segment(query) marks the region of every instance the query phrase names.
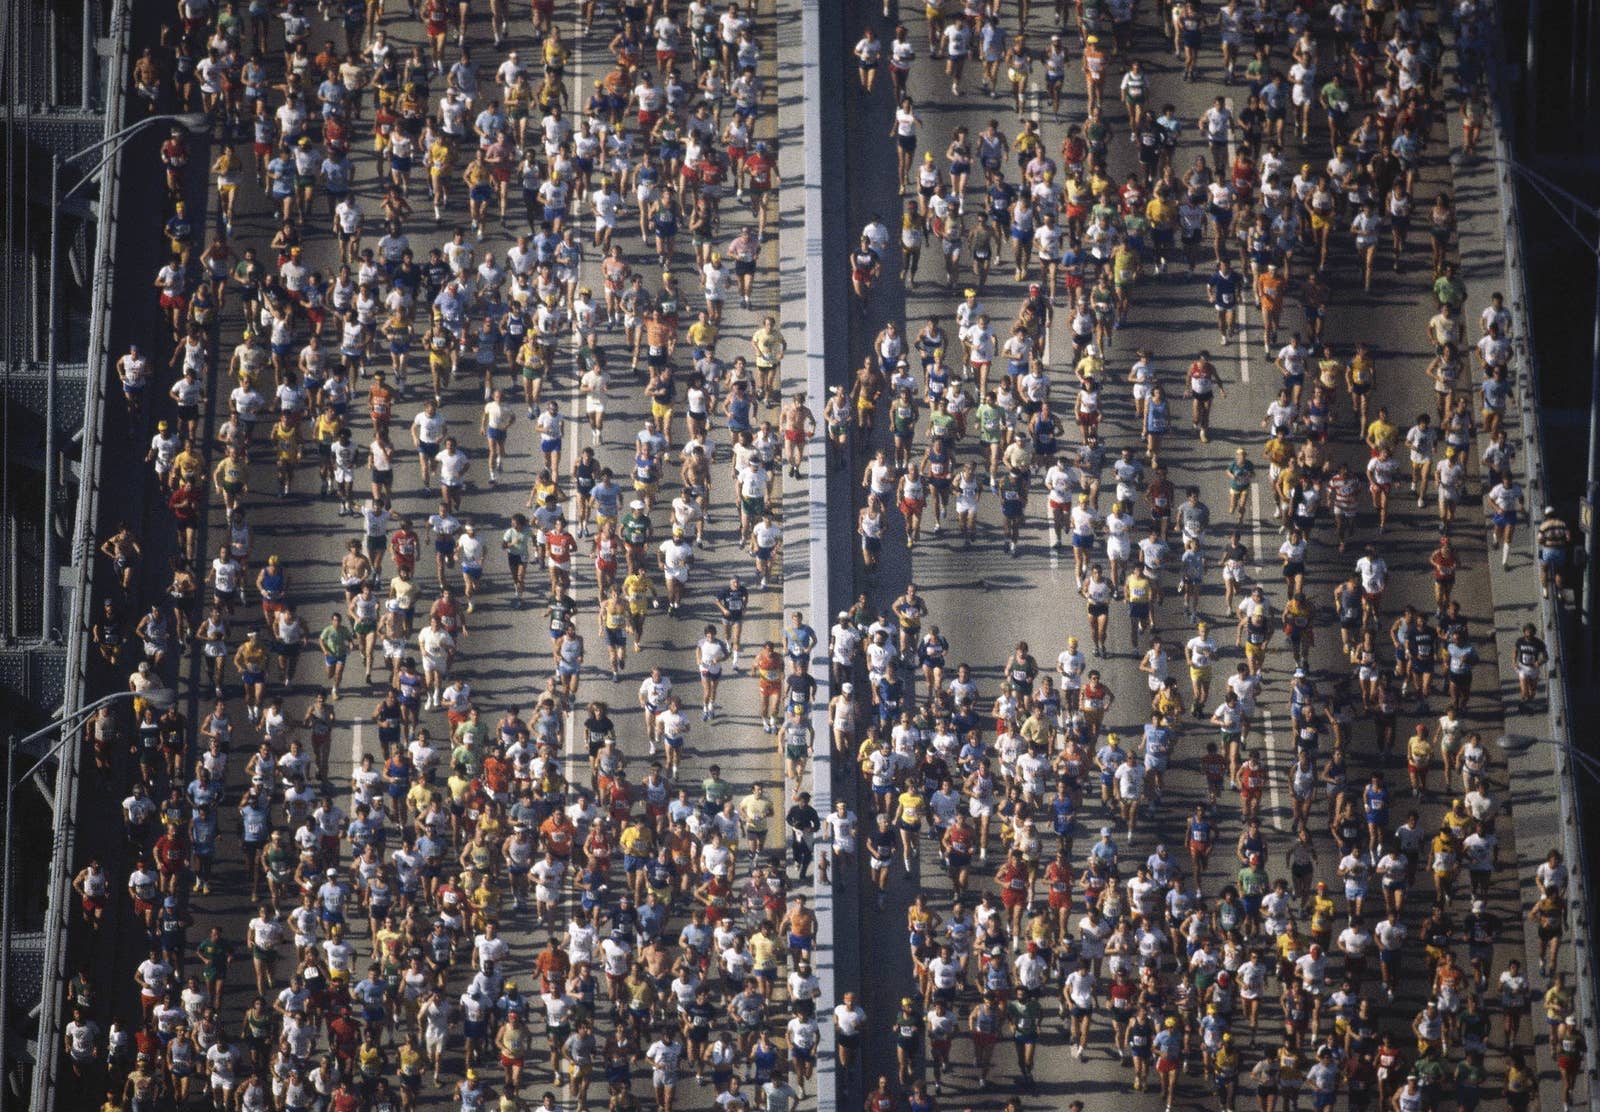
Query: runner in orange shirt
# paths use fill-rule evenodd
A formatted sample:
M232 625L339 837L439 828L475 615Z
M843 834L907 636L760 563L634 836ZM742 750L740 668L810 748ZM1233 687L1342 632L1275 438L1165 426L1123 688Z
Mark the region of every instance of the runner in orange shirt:
M772 642L768 641L764 644L753 665L760 693L761 705L761 716L763 723L776 722L780 717L780 703L782 687L783 663Z
M395 394L392 388L387 385L385 372L378 371L373 374L374 381L368 391L369 413L375 432L388 433L393 413Z
M1288 281L1284 276L1281 264L1275 263L1257 275L1255 283L1255 291L1262 311L1264 343L1269 351L1277 346L1277 337Z

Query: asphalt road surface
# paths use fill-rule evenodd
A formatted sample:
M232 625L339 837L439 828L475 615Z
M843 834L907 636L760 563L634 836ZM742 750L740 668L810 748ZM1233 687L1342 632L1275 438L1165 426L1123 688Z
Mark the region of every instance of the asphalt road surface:
M1282 609L1278 530L1263 457L1264 419L1281 377L1263 347L1259 310L1247 304L1235 340L1220 340L1204 281L1211 268L1208 232L1196 273L1178 259L1137 281L1130 314L1104 355L1101 432L1108 462L1138 438L1127 376L1138 349L1147 348L1172 401L1173 428L1160 453L1179 492L1195 485L1212 516L1203 549L1210 558L1199 608L1221 650L1206 716L1220 700L1222 681L1240 661L1216 563L1231 527L1226 466L1241 447L1258 468L1239 528L1251 556L1247 574ZM857 586L881 614L913 580L927 600L927 618L949 640L949 662L972 665L987 739L994 740L988 714L1007 656L1024 640L1046 676L1072 634L1090 654L1091 638L1069 546L1052 547L1037 471L1016 555L1002 548L998 498L984 490L975 544L965 543L952 519L933 534L931 505L915 548L907 549L901 515L890 505L881 567L870 575L857 555ZM959 364L953 314L974 274L968 266L951 289L931 236L914 290L894 280L901 265L893 113L888 74L881 66L871 96L851 82L849 119L850 243L869 221L882 219L894 244L883 258L883 277L854 321L850 369L860 366L885 322L896 322L909 344L930 314L940 316ZM1370 293L1363 293L1350 237L1342 225L1334 233L1327 276L1333 292L1324 335L1345 360L1358 340L1369 345L1379 369L1375 397L1403 430L1432 406L1425 325L1434 312L1426 237L1413 232L1401 274L1389 272L1387 235ZM1350 672L1329 616L1333 592L1369 540L1379 544L1391 570L1382 629L1409 603L1433 611L1428 556L1439 534L1431 497L1421 510L1396 487L1388 530L1380 535L1364 492L1349 552L1338 554L1325 510L1310 544L1304 590L1319 612L1310 675L1324 697ZM1131 1093L1131 1072L1112 1050L1103 998L1082 1060L1074 1057L1051 990L1033 1087L1021 1087L1009 1039L1001 1039L987 1092L978 1089L971 1042L958 1039L941 1100L945 1106L995 1108L1014 1097L1026 1108L1060 1108L1071 1098L1097 1106ZM895 1042L888 1022L914 981L905 925L909 901L920 892L940 917L951 913L952 887L925 834L920 859L906 876L896 863L883 911L861 898L862 997L871 1013L861 1083L870 1090L880 1072L894 1078ZM1103 821L1114 825L1124 878L1162 842L1186 872L1185 821L1206 794L1199 758L1215 729L1185 714L1162 802L1129 836L1099 807L1097 775L1087 774L1072 864L1079 871ZM916 53L907 88L921 121L914 165L930 150L942 171L952 128L964 126L973 140L992 118L1011 140L1020 124L1001 69L1000 97L984 95L976 56L969 61L959 98L929 48L921 8L896 6ZM1172 103L1184 129L1172 162L1179 176L1208 151L1195 124L1216 95L1242 106L1245 84L1224 86L1214 30L1206 33L1197 82L1183 81L1182 65L1147 7L1133 26L1130 56L1142 61L1151 111ZM1261 807L1270 875L1287 876L1284 855L1294 841L1287 774L1295 753L1287 695L1293 661L1280 632L1268 655L1250 748L1261 751L1273 775ZM1067 123L1083 123L1086 109L1077 28L1054 25L1049 5L1036 5L1028 40L1037 58L1052 31L1063 31L1070 58L1059 117L1050 108L1036 61L1024 106L1057 166ZM1150 710L1150 692L1131 643L1127 607L1111 605L1108 655L1088 660L1116 697L1105 726L1136 743ZM1461 561L1456 593L1480 647L1491 633L1481 471L1475 456L1454 534ZM1408 903L1407 982L1393 1004L1376 995L1381 1026L1409 1050L1424 968L1415 933L1431 896L1421 878ZM1073 356L1067 310L1057 307L1044 349L1065 453L1075 450ZM1399 757L1378 761L1369 716L1358 714L1351 731L1349 784L1384 771L1401 816L1412 806ZM1209 351L1227 393L1215 401L1209 443L1200 442L1189 419L1182 375L1201 349ZM1109 180L1118 187L1138 165L1117 88L1126 66L1113 58L1106 78L1105 117L1112 125ZM1006 242L979 297L1002 342L1027 290L1012 274ZM1229 789L1216 813L1221 827L1202 895L1211 900L1238 868L1239 796ZM1186 696L1182 646L1191 637L1169 560L1156 622ZM1438 190L1450 191L1447 131L1436 122L1415 191L1420 215ZM1475 674L1478 692L1462 718L1491 739L1499 722L1492 652ZM1367 463L1347 394L1341 393L1328 455L1359 470ZM1507 925L1490 977L1521 951L1518 908L1498 874L1490 909ZM1339 896L1336 852L1320 795L1312 824L1317 874ZM1263 1009L1260 1039L1243 1034L1245 1070L1278 1041L1276 987ZM1304 160L1320 167L1330 155L1315 112L1312 142L1288 141L1285 178ZM872 450L891 446L882 409L874 438L853 441L850 464L858 485ZM895 23L864 7L846 31L848 50L868 27L887 44ZM1196 1073L1178 1085L1181 1107L1216 1107L1216 1096ZM1442 713L1437 696L1425 716L1407 699L1397 727L1401 738ZM1446 802L1435 772L1420 823L1431 836ZM1304 325L1298 295L1290 292L1279 342ZM976 164L965 201L968 227L985 202ZM992 838L985 875L970 887L991 890L1002 850ZM1464 313L1472 329L1490 291L1472 289ZM955 466L979 458L970 435L955 454ZM920 460L928 441L924 408L912 458ZM1108 468L1098 510L1109 510L1115 484ZM1496 828L1503 851L1515 834L1504 816ZM1046 863L1053 845L1047 811L1041 824ZM1141 498L1134 537L1144 537L1149 518ZM1005 5L1005 30L1016 34L1016 10ZM924 1042L917 1073L932 1083ZM1487 1063L1495 1079L1505 1060L1497 1049ZM1303 250L1292 267L1297 281L1309 267ZM956 1008L963 1018L977 997L967 991ZM1017 183L1018 160L1008 155L1005 176ZM871 805L864 784L857 803L864 819ZM1487 221L1461 233L1493 236ZM1094 560L1105 563L1104 541L1095 539ZM915 348L907 354L922 393ZM1134 1098L1155 1108L1159 1095Z
M695 794L714 763L741 796L759 782L779 801L768 848L782 849L782 767L773 738L761 730L751 662L764 639L780 640L781 556L766 589L759 588L751 555L740 546L726 431L715 429L714 501L681 614L650 613L642 652L631 652L620 680L607 674L588 539L573 564L578 627L588 643L575 716L567 717L564 762L574 784L588 785L581 707L592 699L608 703L635 782L648 766L637 689L652 667L660 667L683 698L691 726L678 780ZM502 362L497 377L517 415L497 483L490 484L479 420L483 405L477 377L464 357L458 379L445 393L441 410L472 461L460 515L490 546L486 571L452 675L468 680L486 723L513 707L526 718L554 671L545 612L549 586L542 568L529 567L527 605L516 606L498 537L520 510L543 463L536 434ZM347 541L361 537L361 518L340 515L337 497L318 494L314 453L301 465L292 494L278 499L269 453L256 454L245 503L253 535L251 578L270 553L281 557L292 600L314 634L345 601L337 572ZM232 809L245 785L244 763L258 740L231 681L229 708L236 730L221 851L210 894L195 897L194 940L216 924L238 944L253 913ZM419 628L436 593L426 518L437 510L437 487L422 484L407 428L428 397L426 358L419 345L412 351L409 384L396 407L394 509L421 533ZM368 683L353 655L338 699L327 779L340 806L350 812L350 773L364 753L382 760L372 714L386 688L387 671L379 666ZM719 618L711 597L735 574L751 589L742 659L723 681L714 722L703 722L694 648L704 625ZM642 366L632 371L620 328L599 336L608 374L605 437L595 454L626 483L635 437L649 415ZM527 226L515 196L506 222L491 219L481 240L470 230L462 187L439 223L429 213L424 172L419 169L410 194L415 213L406 229L419 259L461 227L478 260L489 250L501 259ZM728 364L739 354L753 359L750 337L766 313L777 313L775 202L749 310L730 293L716 351ZM570 470L578 451L590 445L572 342L564 340L543 397L559 401L564 418L560 486L571 494ZM556 16L571 49L566 85L582 98L611 65L609 21L598 19L592 34L578 34L576 7L562 3ZM269 242L277 228L260 185L248 175L239 192L234 228L235 248L253 247L270 263ZM503 972L534 991L533 961L548 933L519 913L502 919L512 952ZM367 247L381 234L381 196L370 141L353 144L357 194L367 214ZM295 723L324 684L321 654L306 652L291 686L271 688ZM774 10L763 4L757 13L766 91L755 138L775 134ZM306 231L304 263L331 275L341 262L320 194ZM616 239L652 289L659 289L660 271L628 208ZM686 325L702 305L700 283L685 233L671 262L683 285ZM491 48L487 13L479 10L467 29L486 86L504 54ZM248 961L241 957L229 980L222 1016L233 1027L253 994ZM670 502L679 489L675 450L653 516L656 545L669 535ZM399 49L425 42L420 25L402 10L389 12L381 26ZM424 1107L452 1106L462 1063L457 1039L446 1056L448 1090L424 1088ZM586 207L577 223L587 251L579 285L603 290ZM504 49L537 57L525 9L517 9ZM752 219L744 203L728 198L716 239L723 245ZM238 312L231 304L224 318L218 383L226 380L226 354L240 338ZM220 502L211 502L204 536L212 549L228 533ZM185 683L196 723L211 707L209 685ZM368 439L364 381L352 406L359 444ZM523 1095L549 1087L548 1069L530 1068ZM210 428L223 419L227 387L211 391ZM689 1083L679 1103L703 1108L711 1095ZM427 711L422 721L437 737L447 726L442 711ZM369 940L364 920L350 928L363 956ZM337 37L337 27L319 24L310 40ZM460 596L460 572L450 569L445 580ZM388 365L381 344L374 348L373 368ZM241 141L235 150L248 165L251 144ZM685 435L680 401L674 445ZM663 585L651 552L649 561L658 591ZM356 482L358 494L367 486L364 466ZM243 616L257 611L253 590ZM647 1100L648 1080L636 1090ZM775 408L759 415L777 421Z

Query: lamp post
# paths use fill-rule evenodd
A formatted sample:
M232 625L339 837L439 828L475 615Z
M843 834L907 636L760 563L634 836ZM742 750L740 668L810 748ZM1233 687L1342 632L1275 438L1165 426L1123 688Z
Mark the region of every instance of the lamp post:
M0 899L0 1062L4 1061L10 1030L9 972L13 922L13 882L12 869L16 788L49 762L67 745L79 741L78 727L86 717L104 707L142 697L160 707L171 706L176 694L172 688L162 687L150 692L118 691L96 700L24 738L11 740L6 755L5 788L4 845L0 852L0 873L4 886ZM53 734L60 734L46 751L19 775L16 762L30 744ZM5 1080L0 1076L0 1112L4 1112L10 1097ZM44 1038L56 1038L54 1031L40 1034Z
M1566 742L1552 738L1521 734L1504 734L1495 739L1497 747L1509 756L1521 754L1536 746L1544 746L1556 749L1572 760L1576 766L1600 783L1600 759Z
M52 156L50 199L51 204L48 277L48 305L43 528L43 595L41 633L44 640L53 640L59 616L59 560L54 539L55 523L55 490L57 482L56 405L60 322L59 303L60 212L66 201L97 178L103 169L135 135L156 124L173 123L194 134L209 130L210 117L203 112L149 116L66 157ZM60 192L61 169L106 148L111 148L65 195Z

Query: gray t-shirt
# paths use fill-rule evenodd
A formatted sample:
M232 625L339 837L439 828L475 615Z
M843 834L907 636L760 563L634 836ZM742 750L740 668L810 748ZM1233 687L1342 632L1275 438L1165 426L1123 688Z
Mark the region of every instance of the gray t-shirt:
M1210 510L1201 500L1191 503L1186 500L1177 506L1175 513L1183 535L1187 537L1197 537L1202 536L1210 521Z

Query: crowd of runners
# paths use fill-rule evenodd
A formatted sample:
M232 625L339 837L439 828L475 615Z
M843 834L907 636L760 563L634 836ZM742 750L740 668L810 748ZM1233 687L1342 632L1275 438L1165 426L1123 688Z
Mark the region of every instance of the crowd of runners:
M1120 1059L1125 1087L1189 1106L1412 1111L1530 1103L1536 1086L1533 1040L1549 1041L1569 1100L1587 1049L1558 960L1565 926L1565 864L1551 852L1524 924L1491 905L1507 863L1497 833L1507 786L1487 729L1497 691L1473 693L1474 668L1492 652L1481 606L1453 598L1467 513L1480 501L1503 565L1530 519L1505 423L1512 400L1510 318L1500 294L1468 290L1459 274L1454 204L1435 167L1453 144L1470 159L1480 144L1492 16L1487 4L1082 1L1016 5L973 1L861 12L850 34L860 104L881 104L898 178L898 211L868 221L837 267L850 284L865 356L821 414L837 462L859 460L858 567L884 594L840 614L830 634L834 752L858 768L867 813L828 819L836 872L859 866L880 916L900 888L914 979L898 1002L836 1016L842 1058L857 1032L890 1023L896 1068L863 1063L869 1109L933 1109L946 1089L1035 1087L1035 1054ZM974 553L955 580L969 583L987 554L1072 556L1074 598L1041 574L1035 598L1082 634L969 667L970 637L911 584L886 583L887 546L904 540L913 574L925 545ZM1385 359L1372 334L1329 326L1330 307L1378 286L1432 291L1424 333L1432 360ZM1175 289L1196 319L1216 322L1216 350L1131 349L1124 327L1146 320L1149 288ZM1172 457L1214 429L1246 441L1227 466L1228 506L1211 507ZM1243 412L1227 376L1246 309L1278 393L1265 412ZM1398 605L1388 588L1395 532L1424 527L1433 605ZM1551 509L1534 510L1539 576L1547 593L1564 572L1572 531ZM1515 647L1521 699L1539 700L1546 648L1529 624ZM1198 118L1155 96L1156 69L1215 89ZM1414 415L1386 403L1423 375L1436 400ZM1138 660L1138 690L1110 690L1110 658ZM987 126L934 127L976 99ZM1509 956L1525 931L1539 939L1537 970ZM942 310L895 319L917 287ZM1334 566L1343 582L1312 590L1311 562ZM1269 712L1292 755L1271 761ZM1171 776L1205 786L1174 807ZM1253 535L1256 490L1269 546Z
M928 4L925 26L871 25L853 49L862 90L893 98L903 213L866 227L846 266L858 302L931 269L953 292L950 314L882 329L866 362L819 407L777 394L785 341L774 316L738 343L718 335L729 299L749 308L778 183L760 74L773 49L740 3L473 4L184 2L165 42L135 66L136 96L212 114L209 166L178 131L161 146L170 255L152 273L167 339L123 354L114 369L174 534L170 579L141 567L147 541L125 526L103 542L118 579L93 640L138 696L131 723L108 710L86 730L99 774L117 789L134 866L124 877L91 860L75 880L83 931L98 931L112 902L145 941L135 1010L105 1009L120 987L75 980L64 1046L77 1099L135 1111L208 1103L231 1112L414 1108L794 1109L808 1091L824 1024L872 1112L932 1112L958 1070L980 1086L1030 1084L1038 1045L1121 1058L1132 1089L1207 1105L1405 1111L1532 1100L1531 1038L1546 1028L1569 1091L1587 1052L1560 975L1566 868L1552 852L1526 927L1541 939L1541 969L1495 957L1506 924L1488 910L1503 782L1473 719L1478 630L1454 598L1456 509L1482 496L1505 561L1526 514L1503 418L1511 404L1509 317L1498 296L1474 302L1455 271L1451 197L1411 194L1447 127L1478 143L1487 12L1472 0L1440 13L1401 2L1150 4L1185 79L1230 88L1196 121L1150 100L1132 2ZM869 577L897 514L909 547L947 527L971 545L1070 547L1089 632L1043 666L1023 642L984 692L912 585L881 615L862 602L821 635L797 612L771 642L743 641L746 611L774 608L783 552L775 496L815 432L838 450L877 443L855 527ZM1163 462L1172 437L1207 436L1228 385L1207 352L1120 352L1113 341L1146 283L1192 271L1227 345L1248 302L1284 389L1230 469L1230 507L1215 512ZM842 1000L819 1017L806 884L866 874L881 898L921 860L947 869L955 899L914 898L905 925L916 973L897 1000ZM807 770L814 653L829 656L829 744L861 778L868 813L817 814L803 793L677 775L692 716L721 731L718 680L748 663L793 788ZM1372 286L1380 262L1432 288L1433 413L1390 414L1377 358L1360 337L1324 333L1335 284ZM302 499L307 530L346 529L342 606L310 614L283 563L252 545L252 505ZM471 628L481 607L531 614L535 651L523 707L479 708ZM1436 506L1435 610L1385 605L1390 497ZM1019 127L933 137L904 88L913 67L945 73L952 94L1033 108ZM189 930L223 860L241 866L255 910L242 937ZM1252 483L1271 491L1282 584L1256 582L1241 527ZM1178 753L1207 784L1174 850L1148 842ZM736 518L751 572L714 586L690 577L710 521ZM704 625L682 680L629 666L658 622ZM331 782L333 731L359 719L378 739L341 784ZM1256 745L1263 706L1285 707L1295 758L1269 769ZM1311 546L1344 554L1351 577L1324 599L1303 590ZM1133 646L1149 691L1110 691L1093 662ZM630 442L607 429L607 397L640 391L651 416ZM1547 510L1535 525L1547 587L1566 560L1568 526ZM1517 647L1523 698L1537 700L1546 653L1531 625ZM496 488L526 432L539 470L531 490ZM1272 777L1291 802L1291 834L1268 834L1258 819ZM236 234L238 198L266 195L271 238ZM193 657L203 696L193 722L165 693ZM1336 629L1348 670L1309 675L1311 645ZM418 517L394 508L414 464L437 507ZM1133 423L1100 419L1108 375L1131 388ZM893 1032L895 1064L858 1060L868 1025ZM1150 707L1136 736L1104 728L1117 699ZM578 88L572 52L604 50L600 79ZM1113 181L1110 146L1131 140L1140 169ZM475 428L453 426L444 411L482 394ZM617 730L608 704L637 702L642 730ZM1197 127L1206 149L1187 164L1175 152ZM999 539L978 518L986 498L1000 509ZM515 957L502 929L542 943ZM1044 363L1047 330L1071 371ZM1432 259L1408 242L1414 209ZM1062 108L1081 80L1087 114Z
M170 545L123 525L102 541L117 587L105 599L92 638L101 657L137 694L131 722L108 708L85 730L100 780L120 800L130 865L124 876L95 858L77 875L79 930L97 934L109 921L142 939L125 984L94 984L87 965L73 984L64 1039L72 1106L148 1111L210 1105L225 1112L656 1107L790 1112L810 1089L819 1040L813 878L804 838L780 853L787 828L819 824L804 794L730 781L714 760L740 729L725 723L718 679L748 668L760 688L765 745L779 745L797 787L807 767L813 634L797 611L779 635L782 526L777 521L781 472L797 475L814 420L803 398L778 395L785 340L775 314L720 336L729 301L749 311L759 262L776 230L770 26L758 36L753 4L188 1L134 70L134 111L205 110L213 124L209 144L175 129L161 147L167 256L149 267L157 342L132 347L115 362L130 435L148 437L149 488L162 534L172 528L170 572L150 566ZM474 628L489 609L519 630L520 691L507 702L474 696L474 680L503 663L475 647ZM349 537L338 566L306 568L301 540L338 530ZM693 631L676 669L632 659L675 639L663 623ZM252 536L262 506L298 514L292 536L277 528L272 547ZM713 543L749 571L711 583L703 566ZM333 749L360 722L368 742L347 773ZM702 780L678 770L696 710ZM194 930L232 901L241 928ZM607 411L649 412L642 427L617 433ZM532 444L532 488L505 478ZM774 620L772 641L745 640L745 622ZM399 507L420 485L433 504L419 515ZM336 578L338 604L304 602ZM168 697L192 676L194 700Z

